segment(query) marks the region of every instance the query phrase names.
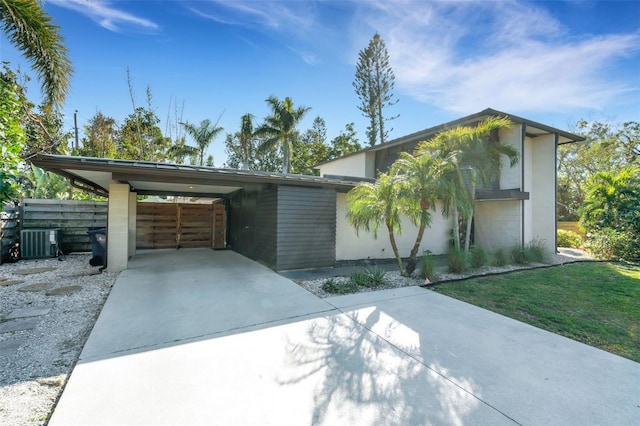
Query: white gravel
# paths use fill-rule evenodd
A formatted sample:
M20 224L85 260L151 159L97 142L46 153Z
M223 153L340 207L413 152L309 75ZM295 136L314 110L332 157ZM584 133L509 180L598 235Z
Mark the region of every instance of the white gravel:
M105 272L97 275L98 269L89 265L90 254L72 254L59 259L25 260L15 263L0 265L0 280L22 280L25 282L4 286L0 283L0 326L31 320L37 323L33 329L0 333L0 347L14 347L0 352L0 425L6 426L44 424L60 393L68 375L73 368L88 336L118 274ZM8 315L17 309L35 307L51 308L48 314L19 319L6 319ZM47 296L44 292L66 286L80 286L79 290L71 294ZM50 289L32 292L17 291L30 284L50 283ZM28 275L19 275L14 272L21 270L48 267L56 270Z
M508 265L500 267L492 266L487 266L460 274L449 273L446 267L438 267L434 269L437 277L433 282L434 283L458 280L474 276L481 276L486 275L539 267L545 267L551 264L564 264L578 261L593 260L586 252L576 249L559 248L559 253L552 256L549 264ZM410 286L418 286L425 285L425 281L417 277L418 272L417 269L411 277L405 277L400 275L398 270L386 272L384 279L384 284L375 288L358 287L358 292L363 292ZM321 288L328 278L321 278L310 280L295 280L298 284L320 298L332 297L337 295L335 294L326 292ZM337 283L344 283L349 281L349 277L333 277L332 279Z

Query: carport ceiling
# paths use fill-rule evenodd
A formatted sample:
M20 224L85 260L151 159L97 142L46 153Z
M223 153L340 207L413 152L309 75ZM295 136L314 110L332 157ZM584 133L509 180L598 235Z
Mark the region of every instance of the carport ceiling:
M313 176L295 175L228 169L125 160L54 155L40 155L30 160L34 165L69 178L73 185L107 197L109 185L113 183L127 183L136 192L141 195L172 195L224 197L242 189L255 190L271 185L285 185L333 188L341 192L346 192L354 186L355 182Z

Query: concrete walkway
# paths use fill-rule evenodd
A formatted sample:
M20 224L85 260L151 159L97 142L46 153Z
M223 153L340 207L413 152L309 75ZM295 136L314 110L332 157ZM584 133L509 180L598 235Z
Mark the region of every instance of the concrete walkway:
M475 425L547 424L570 425L640 425L640 364L630 361L418 287L358 294L321 300L285 278L231 251L182 250L139 253L118 279L91 334L51 420L50 425L344 425L420 425L432 424Z

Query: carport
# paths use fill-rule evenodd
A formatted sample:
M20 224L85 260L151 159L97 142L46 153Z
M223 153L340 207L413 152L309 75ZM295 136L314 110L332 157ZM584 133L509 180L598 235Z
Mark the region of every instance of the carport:
M221 200L227 220L225 226L226 246L254 260L258 260L278 270L331 266L335 265L336 192L348 192L356 183L345 180L307 176L138 161L54 155L40 155L30 160L37 166L68 178L73 186L108 198L108 217L107 254L109 271L127 270L128 260L136 254L136 242L138 210L137 195L161 195L216 198ZM175 246L180 247L179 235Z

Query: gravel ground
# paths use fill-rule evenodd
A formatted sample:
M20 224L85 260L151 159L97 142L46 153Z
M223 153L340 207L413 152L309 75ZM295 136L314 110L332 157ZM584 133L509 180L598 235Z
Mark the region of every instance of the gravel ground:
M445 267L439 267L435 268L437 279L432 283L438 283L463 279L473 276L479 276L532 268L549 266L549 264L530 264L528 265L508 265L501 267L487 266L462 274L456 274L448 273ZM390 271L385 274L385 283L381 286L374 288L369 288L359 287L358 292L372 291L410 286L418 286L426 284L423 280L415 276L417 272L411 277L402 277L398 271ZM560 248L558 254L551 256L550 264L561 264L594 259L582 250ZM323 291L322 286L327 280L327 277L313 280L295 280L298 284L312 293L321 298L332 297L337 295ZM332 279L336 282L347 282L350 277L336 277Z
M105 272L98 275L98 269L89 265L90 254L72 254L62 259L24 260L16 263L0 265L0 330L26 321L31 323L32 329L0 332L0 425L6 426L44 424L60 393L68 375L73 368L88 336L118 274ZM49 312L43 315L15 319L5 318L16 310L35 307L50 308ZM46 295L47 292L69 286L78 286L75 292L68 294ZM54 268L53 270L25 275L17 274L22 270L32 270L36 268ZM39 283L48 288L36 291L24 292L19 289ZM10 280L20 280L24 282L4 285Z

